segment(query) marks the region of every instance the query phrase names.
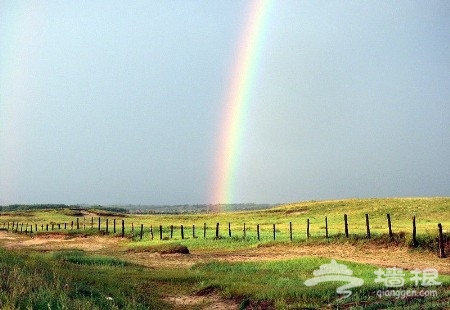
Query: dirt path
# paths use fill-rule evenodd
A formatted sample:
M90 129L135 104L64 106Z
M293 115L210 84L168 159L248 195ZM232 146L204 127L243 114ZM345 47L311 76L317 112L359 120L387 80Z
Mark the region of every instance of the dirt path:
M261 247L230 252L209 250L193 250L190 255L176 254L138 253L125 253L127 241L117 238L94 236L85 237L81 236L73 237L62 234L52 234L36 236L32 238L28 236L9 233L0 230L0 246L7 248L25 248L42 251L65 249L78 249L95 252L106 252L149 267L158 268L187 268L195 264L213 260L234 262L251 261L283 260L307 256L318 256L377 265L383 267L397 267L405 269L423 268L436 268L440 274L450 274L450 258L440 259L433 253L421 251L412 251L404 247L384 247L372 245L358 246L344 244L286 246L278 245L267 247Z
M22 235L10 233L4 231L0 231L0 246L9 249L15 249L26 248L34 250L43 251L66 249L79 249L87 251L100 251L103 249L111 247L117 247L121 240L98 236L72 236L60 233L43 234L32 237L26 235Z
M371 264L383 267L397 267L405 270L431 268L436 268L440 274L450 274L450 269L449 258L441 259L431 253L416 251L411 251L406 248L400 248L396 247L388 248L381 248L372 246L361 248L349 245L316 245L312 246L291 247L275 246L268 248L260 248L228 253L220 252L192 251L190 255L176 254L140 253L135 253L125 254L123 258L154 268L187 268L199 263L204 263L212 260L234 262L279 260L292 259L307 256L313 256L324 257L332 259L340 259L354 262Z
M76 249L113 255L152 268L188 268L198 263L203 263L211 261L222 261L233 262L283 260L309 256L317 256L376 265L382 267L398 267L406 270L430 268L436 268L440 274L450 274L450 258L440 259L434 253L418 251L412 251L404 247L393 247L370 245L359 246L344 244L285 246L279 245L268 247L261 247L231 252L206 250L191 251L189 255L179 254L131 253L125 251L128 241L116 238L96 236L82 237L72 237L61 234L40 235L33 238L28 236L9 233L0 230L0 246L5 248L16 249L24 248L41 251L68 249ZM186 296L167 296L165 299L174 305L175 309L185 309L186 307L198 309L232 309L238 306L234 301L222 299L219 295L212 293L201 296L194 295Z
M98 253L106 253L118 256L134 262L149 266L130 256L119 254L124 252L127 241L122 239L96 236L82 237L73 237L63 234L43 234L38 236L32 237L0 231L0 246L9 249L27 249L41 251L59 250L68 249L80 249L86 251ZM193 309L212 310L220 310L237 309L239 305L236 301L222 298L219 294L213 292L208 294L198 295L165 296L163 299L172 304L175 310ZM141 261L147 261L149 257L144 257ZM155 257L161 262L161 257ZM171 265L163 265L167 268ZM184 258L183 254L180 258Z

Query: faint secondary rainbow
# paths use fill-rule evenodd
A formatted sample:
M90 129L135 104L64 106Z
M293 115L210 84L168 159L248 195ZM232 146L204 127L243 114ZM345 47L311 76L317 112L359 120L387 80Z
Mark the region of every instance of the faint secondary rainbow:
M245 124L247 112L251 99L252 88L258 66L266 31L271 4L271 0L257 0L251 2L242 35L238 43L234 67L224 100L221 124L221 131L219 140L218 151L216 158L213 193L211 199L211 203L216 204L232 203L234 198L234 186L243 138L242 132Z
M36 52L35 46L39 39L40 23L46 19L41 13L41 7L40 3L16 2L5 2L0 5L0 131L0 204L9 203L17 200L18 179L17 175L20 168L20 162L24 152L22 150L25 143L23 138L24 124L23 118L27 115L26 107L29 100L28 83L28 77L33 70L33 62Z

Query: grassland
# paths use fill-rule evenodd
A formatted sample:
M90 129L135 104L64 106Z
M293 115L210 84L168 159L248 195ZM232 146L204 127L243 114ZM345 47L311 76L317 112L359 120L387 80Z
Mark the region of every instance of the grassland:
M10 230L0 232L0 272L2 276L0 295L0 308L5 309L207 309L214 305L218 308L268 309L329 308L379 309L383 308L436 309L450 307L450 276L449 258L437 258L437 224L442 223L447 238L450 221L448 214L450 198L397 198L393 199L359 199L332 201L314 201L282 205L268 210L174 215L161 214L137 215L110 213L93 209L80 210L66 209L31 210L0 213L0 228L10 222ZM421 288L433 290L436 295L427 297L377 296L377 292L384 290L383 284L374 282L374 271L380 268L398 267L408 272L414 269L437 268L441 285ZM323 283L312 288L303 285L322 264L329 263L332 258L352 269L354 275L364 280L364 286L355 289L350 297L343 299L336 292L337 283L333 282ZM416 216L418 247L412 247L412 216ZM386 213L391 215L394 237L389 239ZM370 216L371 239L366 237L365 214ZM344 236L344 213L348 216L349 237ZM27 231L28 235L11 232L13 221L17 230ZM191 254L170 254L186 247ZM418 289L407 280L403 290ZM125 222L125 238L121 238L121 219ZM325 217L327 217L329 238L325 238ZM307 219L310 223L308 239L306 233ZM260 226L260 241L257 237L256 226ZM116 234L112 233L114 219L116 219ZM219 238L216 238L216 224L219 223ZM160 225L164 231L162 241L159 234ZM144 226L144 235L140 238L140 226ZM292 241L290 237L290 222L293 228ZM100 232L97 225L99 216L101 220ZM276 240L272 237L275 223ZM32 224L34 233L28 234ZM231 238L227 229L230 222ZM183 224L184 238L180 235ZM65 224L67 229L57 229ZM80 226L76 230L76 218ZM106 218L109 224L106 234ZM206 223L206 239L203 228ZM174 226L172 238L170 226ZM193 237L193 224L196 229Z

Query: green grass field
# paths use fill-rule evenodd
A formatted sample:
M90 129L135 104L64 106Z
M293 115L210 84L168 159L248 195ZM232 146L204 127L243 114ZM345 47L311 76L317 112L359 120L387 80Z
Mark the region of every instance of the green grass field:
M328 217L330 234L343 233L343 215L348 214L351 233L360 233L365 232L365 213L369 214L372 229L377 232L383 233L387 231L386 214L390 214L392 218L394 231L411 231L411 218L415 215L417 219L417 225L421 227L422 231L435 230L437 222L441 222L445 227L450 224L447 214L450 204L450 198L398 198L396 199L357 199L347 200L302 202L283 205L270 209L259 211L226 212L176 215L171 214L137 215L112 216L107 212L92 210L94 214L94 228L98 227L97 216L103 217L101 226L104 228L106 218L110 219L110 228L112 228L112 218L124 218L128 227L133 222L136 226L143 224L147 229L151 224L155 227L162 225L166 228L172 225L178 227L183 224L187 229L195 224L199 230L206 222L209 228L215 228L215 223L221 223L222 234L230 221L235 231L242 230L244 222L250 231L254 231L257 224L261 225L263 231L271 230L272 224L276 224L280 231L284 232L288 230L289 222L292 222L297 231L296 238L303 238L306 232L306 220L309 219L311 224L311 236L324 236L325 217ZM84 216L80 211L64 209L56 210L2 212L0 218L2 222L12 221L31 224L64 223L70 223L78 217L81 227L84 222L89 229L91 225L92 216Z
M397 198L393 199L362 199L292 203L261 211L171 215L166 214L132 215L109 214L103 211L58 209L5 212L0 213L0 227L9 239L0 241L0 270L2 281L0 288L0 309L200 309L213 305L215 300L185 306L174 304L166 297L187 296L198 298L205 296L218 296L241 309L302 309L307 308L352 309L437 309L450 307L450 277L447 272L439 272L440 285L429 287L416 287L407 281L402 290L428 289L436 296L420 297L402 296L399 289L396 296L376 296L384 288L382 283L374 283L374 273L381 265L366 262L363 255L368 248L376 261L382 265L384 258L376 252L377 247L404 255L425 257L423 268L430 267L427 263L438 262L444 266L448 263L448 258L436 259L437 243L437 224L442 223L447 244L450 221L448 217L450 198ZM329 281L310 288L304 284L321 265L329 263L334 251L348 247L360 252L359 256L336 260L353 271L354 276L364 280L364 286L354 289L350 297L343 299L336 292L339 283ZM81 235L88 244L93 237L108 241L108 245L100 250L67 249L51 242L45 248L16 246L10 239L18 237L25 244L33 224L33 240L42 240L53 235L63 235L70 240ZM158 260L158 253L177 252L177 245L184 245L192 254L160 257L161 266L154 267L146 264L149 260ZM283 252L297 251L305 247L312 249L321 249L325 256L316 255L282 256ZM416 216L418 247L412 248L412 216ZM371 240L366 237L365 213L370 215ZM394 238L389 238L386 216L390 213ZM349 238L344 235L344 213L348 216ZM255 258L264 254L268 259L247 259L248 252L254 253ZM125 238L121 238L121 219L125 221ZM329 238L325 239L325 217L327 217ZM11 232L13 221L18 232L22 229L22 235ZM307 219L310 223L310 238L306 234ZM220 238L216 238L216 223L219 223ZM145 228L142 241L140 237L141 224ZM256 225L260 226L260 241L257 237ZM114 219L116 219L116 234L112 233ZM293 229L292 242L290 238L290 222ZM162 241L159 232L160 224L163 229ZM101 220L100 232L97 225L99 216ZM181 235L181 224L184 228L184 240ZM207 228L205 239L203 229L205 222ZM164 263L168 258L174 265ZM108 219L108 235L106 231L106 219ZM274 241L273 230L274 223L276 236ZM231 238L228 229L228 222L231 228ZM153 240L149 228L153 228ZM171 237L171 224L174 228ZM193 224L196 229L193 237ZM10 230L6 232L8 222ZM79 226L76 230L77 217Z

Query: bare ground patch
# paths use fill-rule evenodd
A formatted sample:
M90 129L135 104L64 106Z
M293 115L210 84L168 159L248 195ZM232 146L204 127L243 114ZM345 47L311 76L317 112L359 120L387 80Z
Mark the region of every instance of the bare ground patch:
M41 250L45 251L67 249L79 249L87 251L98 251L115 245L120 241L114 238L109 238L97 236L76 236L74 237L63 234L58 234L54 233L50 234L40 234L32 236L33 237L28 236L13 234L5 232L0 232L0 244L8 249L14 249L27 248L35 250Z
M87 251L105 251L117 257L152 268L167 268L183 270L196 264L217 261L236 262L282 260L297 258L307 256L317 256L376 265L382 267L398 267L406 270L430 268L436 268L440 274L450 274L450 258L440 259L436 254L424 251L412 251L406 247L373 245L369 244L362 245L340 244L316 244L312 245L302 244L297 246L289 245L275 245L242 250L232 252L212 250L191 250L189 254L168 254L141 252L134 253L125 251L127 240L102 236L70 237L60 234L38 235L34 237L9 233L0 230L0 246L17 249L24 248L43 251L65 249L81 249ZM217 292L209 292L205 294L177 295L166 296L164 299L172 304L175 309L236 309L238 305L237 301L222 298Z
M235 251L231 252L211 250L194 250L188 255L182 254L138 253L127 253L119 250L112 254L143 265L155 268L188 268L195 264L214 260L234 262L251 261L283 260L307 256L318 256L371 264L384 267L397 267L405 269L411 269L436 268L441 274L450 274L449 258L441 259L434 253L423 251L414 251L405 247L368 245L358 246L348 244L308 245L303 244L296 246L290 246L276 245ZM88 251L98 251L106 248L111 249L119 249L128 241L117 238L94 236L79 236L73 237L62 234L49 234L37 235L33 237L9 233L0 230L0 244L7 248L28 248L37 250L72 249L76 248Z
M192 308L194 309L211 310L222 310L237 309L239 305L238 303L232 300L223 299L219 294L215 293L204 295L192 295L170 296L164 298L166 301L173 305L174 309L181 310Z
M283 260L309 256L327 257L331 259L339 259L356 262L376 265L382 267L396 267L408 270L416 268L420 269L429 268L437 268L440 274L450 274L450 269L449 258L442 259L429 252L413 251L405 247L385 247L369 246L361 247L350 245L337 245L332 244L328 245L275 246L258 248L233 252L191 251L191 254L187 255L176 254L170 255L155 253L127 253L124 258L149 267L158 268L188 268L198 263L203 263L211 261L222 261L233 262L256 261Z

